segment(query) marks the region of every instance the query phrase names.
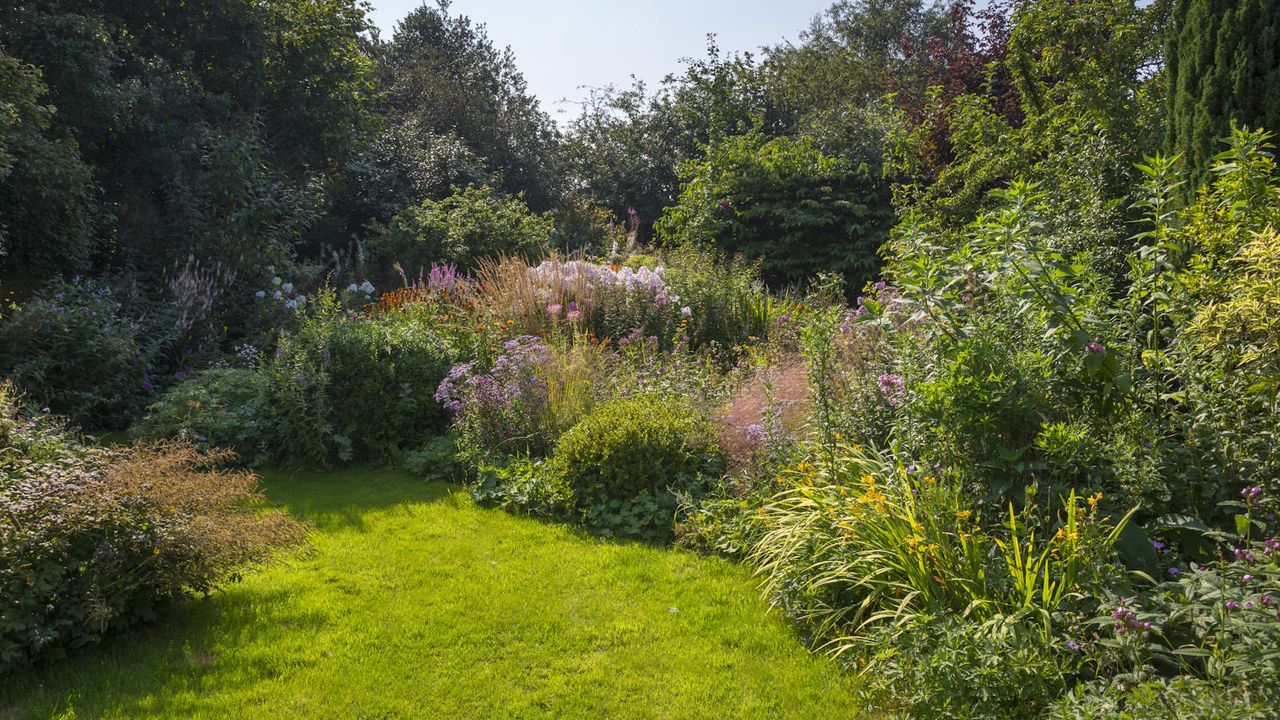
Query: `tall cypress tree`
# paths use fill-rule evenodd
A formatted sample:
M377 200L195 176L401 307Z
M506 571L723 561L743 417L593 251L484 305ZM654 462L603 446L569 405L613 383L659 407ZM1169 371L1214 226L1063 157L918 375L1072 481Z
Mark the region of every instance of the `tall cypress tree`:
M1169 126L1171 151L1183 153L1187 165L1196 176L1202 176L1219 147L1218 139L1228 135L1232 123L1280 132L1280 0L1176 0L1167 44Z

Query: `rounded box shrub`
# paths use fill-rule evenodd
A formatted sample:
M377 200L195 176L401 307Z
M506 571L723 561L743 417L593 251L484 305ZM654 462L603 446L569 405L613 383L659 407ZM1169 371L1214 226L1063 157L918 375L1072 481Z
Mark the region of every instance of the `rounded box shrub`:
M679 494L699 494L723 474L724 462L711 424L704 415L681 400L666 396L648 395L604 402L559 439L553 454L553 465L572 492L574 507L591 527L609 536L653 540L668 540L672 537Z

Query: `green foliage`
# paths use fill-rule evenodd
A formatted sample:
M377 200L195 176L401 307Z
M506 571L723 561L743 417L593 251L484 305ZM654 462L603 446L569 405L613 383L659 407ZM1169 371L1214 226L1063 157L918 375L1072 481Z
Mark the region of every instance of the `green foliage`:
M91 172L80 157L75 141L50 129L54 108L41 104L47 92L37 69L0 51L0 273L12 275L16 269L32 279L47 277L59 272L79 272L88 268L95 246L95 213Z
M867 632L878 629L896 634L926 618L953 614L990 629L1017 625L1048 642L1053 635L1053 617L1066 606L1110 581L1112 548L1126 519L1115 524L1097 512L1097 496L1086 502L1073 494L1061 499L1061 515L1039 514L1029 505L1020 516L1008 509L1003 527L984 527L958 482L917 467L907 470L882 454L841 443L831 460L814 465L804 461L786 475L784 489L759 511L762 533L753 554L773 601L798 620L816 644L839 656L867 642Z
M888 172L900 182L894 193L898 208L920 210L928 219L949 228L963 227L989 205L988 193L1015 179L1034 177L1047 193L1049 222L1077 235L1078 249L1105 248L1115 233L1125 231L1125 196L1135 179L1132 169L1142 148L1157 147L1161 141L1159 116L1160 88L1147 69L1159 59L1160 4L1143 9L1131 0L1050 0L1016 4L1010 21L1008 57L994 69L1009 74L1020 107L1011 113L1006 100L989 92L948 93L941 86L930 89L917 113L892 111L886 162ZM941 153L947 158L943 168L930 161ZM936 148L939 135L946 135L946 148Z
M432 394L456 358L454 345L433 327L435 317L428 308L414 307L370 317L349 316L338 309L334 295L322 293L295 333L282 337L276 354L251 370L211 369L175 387L151 407L138 432L145 437L183 437L203 445L235 448L248 461L268 460L284 464L320 466L352 462L397 459L446 427L446 413Z
M445 427L446 416L432 395L455 359L453 347L430 328L431 317L410 310L369 319L344 317L327 308L304 321L297 334L283 339L277 356L263 368L268 378L262 426L269 431L268 455L279 461L317 465L394 458Z
M1272 128L1280 127L1280 12L1280 7L1265 0L1177 0L1173 6L1165 53L1167 67L1165 71L1169 144L1170 152L1182 155L1195 180L1204 180L1214 159L1217 141L1228 134L1235 125Z
M535 209L548 210L562 193L563 184L556 149L560 137L553 122L530 93L511 53L495 46L486 34L485 27L464 16L450 14L450 3L442 2L436 7L421 4L398 23L391 41L377 49L385 77L387 113L397 122L411 122L418 130L441 136L454 135L493 172L502 191L511 195L523 194Z
M668 76L652 93L641 80L622 90L611 86L592 90L579 117L572 121L563 152L565 165L581 191L610 210L615 217L632 222L636 241L648 240L654 222L676 201L680 191L680 164L702 160L707 145L726 137L742 134L761 123L771 135L783 125L765 71L750 54L724 55L710 38L705 58L684 59L684 72Z
M0 612L0 675L40 657L52 657L154 616L164 603L208 591L239 563L263 557L270 545L296 537L295 526L278 514L265 514L247 503L255 499L255 476L207 470L226 458L199 454L183 446L106 451L86 446L50 415L28 415L21 410L11 384L0 384L0 501L7 511L0 519L0 587L7 602Z
M678 494L700 495L723 472L723 462L709 422L690 406L672 397L647 395L604 403L559 439L552 456L552 466L570 488L575 511L581 514L587 525L609 536L664 541L672 537Z
M18 383L34 402L39 402L89 428L123 428L161 384L153 374L160 354L171 341L156 326L146 325L128 312L119 293L91 281L72 283L54 280L33 299L0 319L0 371Z
M442 200L427 199L399 213L368 242L369 252L389 269L393 263L399 263L411 274L437 263L453 263L465 268L472 268L482 259L505 255L537 255L545 250L554 228L554 221L549 215L531 213L522 197L498 197L488 187L470 186Z
M892 639L887 635L873 637L869 652L874 659L873 670L863 675L878 689L886 705L903 707L913 717L999 720L1039 717L1051 699L1060 696L1070 685L1080 663L1064 646L1027 633L987 632L954 617L932 618Z
M681 304L692 309L684 332L691 347L709 349L716 354L727 355L735 348L756 339L767 338L776 319L785 311L786 303L768 292L759 279L759 262L749 262L741 256L729 256L687 245L665 253L662 258L666 271L664 278L669 288L679 296Z
M320 173L340 164L370 127L371 64L360 48L360 34L368 28L363 7L354 0L327 0L323 2L234 0L206 8L148 1L87 5L65 2L6 4L0 11L0 42L12 56L41 70L48 92L43 102L56 109L49 121L49 133L90 167L102 193L94 211L102 216L102 234L93 238L104 262L131 267L151 285L158 285L164 271L194 253L202 260L219 259L249 283L269 264L282 265L319 211ZM74 187L68 160L33 171L48 173L48 187ZM66 235L59 244L75 250L78 262L87 259L77 223L67 216ZM53 211L65 192L43 194L30 211ZM33 228L48 224L47 214Z
M767 282L780 285L802 283L820 271L838 272L857 285L872 277L878 266L876 250L884 239L891 216L886 200L869 168L821 153L810 140L782 138L768 141L758 131L712 143L704 160L685 164L681 170L683 185L679 202L666 210L656 229L665 242L715 248L761 261L761 274Z
M1079 686L1052 707L1044 716L1057 720L1136 720L1155 717L1192 717L1202 720L1262 720L1274 714L1275 701L1265 697L1263 693L1250 693L1191 678L1153 679L1133 687L1097 685Z
M265 401L267 374L254 369L236 368L212 368L196 374L170 388L148 407L144 418L130 430L136 437L152 440L178 438L202 449L233 448L248 462L256 459L264 441L273 430L263 426L266 410L260 405Z

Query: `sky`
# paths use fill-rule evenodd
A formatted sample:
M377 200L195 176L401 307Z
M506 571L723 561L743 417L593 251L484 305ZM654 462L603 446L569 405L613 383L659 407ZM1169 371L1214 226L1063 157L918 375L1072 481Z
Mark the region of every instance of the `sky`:
M788 39L795 41L813 17L831 5L829 0L551 0L454 0L450 11L486 25L489 37L497 47L510 46L532 93L540 99L543 109L563 125L578 114L575 102L586 98L590 87L629 86L631 74L653 86L667 74L681 70L680 58L704 56L707 33L715 33L721 52L750 51ZM374 22L389 40L396 23L424 0L372 0Z

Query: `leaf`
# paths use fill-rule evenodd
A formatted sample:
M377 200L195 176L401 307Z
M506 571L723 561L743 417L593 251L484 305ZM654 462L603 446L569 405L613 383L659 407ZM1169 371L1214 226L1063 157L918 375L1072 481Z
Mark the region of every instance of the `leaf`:
M1159 572L1160 560L1147 534L1134 523L1126 523L1121 529L1116 540L1115 546L1117 554L1127 568L1144 572L1153 575Z
M1152 521L1147 525L1154 530L1180 530L1193 531L1199 533L1206 533L1211 532L1211 528L1198 519L1191 516L1176 514L1168 514Z
M1236 531L1237 535L1244 537L1250 536L1250 520L1248 515L1242 514L1238 514L1234 516Z

